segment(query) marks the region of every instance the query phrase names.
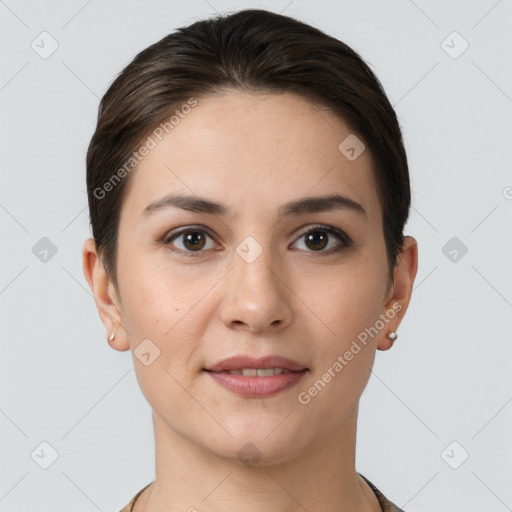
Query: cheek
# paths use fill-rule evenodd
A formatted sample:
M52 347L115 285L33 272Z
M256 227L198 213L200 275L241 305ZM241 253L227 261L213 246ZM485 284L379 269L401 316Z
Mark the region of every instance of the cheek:
M311 336L316 337L317 351L317 358L314 371L306 386L299 389L309 396L320 417L329 417L325 428L335 428L339 419L339 414L351 410L357 402L369 379L374 360L377 340L377 335L369 333L382 312L382 304L379 299L385 278L375 260L366 257L362 264L352 265L328 277L323 283L329 283L324 292L309 293L307 302L321 320L317 325L322 329L323 335L311 331Z
M178 377L186 378L190 360L202 339L211 314L211 304L207 293L219 279L212 275L192 276L186 269L162 268L162 262L152 258L133 258L123 263L123 274L119 274L123 304L123 319L128 330L131 349L137 357L137 348L142 340L149 339L157 346L160 355L151 365L162 370L166 368Z
M128 328L130 348L133 354L135 372L141 391L152 408L157 411L162 410L171 402L178 405L183 410L190 406L188 396L183 390L182 385L188 388L189 380L193 380L197 368L189 368L189 362L197 347L202 335L202 326L196 322L196 315L205 313L198 305L194 306L200 300L200 295L186 287L176 283L176 279L165 278L153 269L138 266L124 282L123 310L126 327ZM150 362L144 360L143 353L149 353Z
M154 258L147 257L143 254L132 254L130 258L119 258L119 280L123 303L123 311L126 321L131 327L134 332L149 337L161 338L163 334L173 327L179 319L189 311L192 303L199 301L198 292L189 286L190 282L180 273L173 269L162 268L162 262Z
M305 298L305 303L310 309L322 322L330 328L330 334L340 342L347 341L356 336L367 327L374 324L382 310L381 295L385 285L385 275L375 258L370 256L359 259L359 261L355 258L348 264L316 276L314 280L308 278L301 281L304 285L298 295Z

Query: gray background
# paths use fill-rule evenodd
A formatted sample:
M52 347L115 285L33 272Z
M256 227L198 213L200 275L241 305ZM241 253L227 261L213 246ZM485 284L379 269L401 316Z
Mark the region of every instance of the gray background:
M510 1L315 1L233 2L220 0L170 1L37 1L0 0L1 40L0 117L1 175L0 210L1 241L0 288L1 315L0 392L0 512L116 511L154 477L154 449L150 410L136 383L131 354L110 349L81 267L81 244L89 236L84 157L94 127L98 101L116 74L142 49L178 27L214 13L253 5L300 18L345 41L364 57L381 80L399 116L409 157L413 192L413 210L406 231L419 242L419 268L412 300L393 350L377 353L374 371L361 402L357 446L357 469L384 491L391 500L408 511L512 511L512 407L511 336L512 302L511 237L512 202L511 143L512 98L511 35L512 6ZM51 462L51 448L40 443L47 441L59 456L47 470L39 466ZM51 50L52 38L59 46L47 59L40 54ZM58 252L41 253L48 245L47 236Z

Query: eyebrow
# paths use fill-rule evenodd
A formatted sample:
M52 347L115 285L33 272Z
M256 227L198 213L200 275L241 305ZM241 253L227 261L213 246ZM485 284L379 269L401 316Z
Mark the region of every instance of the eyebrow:
M289 202L281 206L279 210L279 216L285 216L300 215L310 213L316 213L338 209L352 211L366 218L367 214L363 206L359 203L345 196L338 194L332 194L327 196L319 196L303 198ZM232 214L230 209L226 205L199 196L178 194L171 194L147 206L142 213L142 217L146 218L157 212L168 208L175 207L194 212L213 215L226 216Z

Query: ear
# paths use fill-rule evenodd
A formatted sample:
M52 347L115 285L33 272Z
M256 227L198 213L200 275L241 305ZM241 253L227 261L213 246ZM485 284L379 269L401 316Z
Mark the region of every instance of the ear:
M408 308L417 271L418 261L418 249L417 242L412 236L406 236L404 242L401 253L398 257L394 272L393 282L390 288L390 298L386 301L385 309L388 313L387 317L390 319L386 326L380 333L377 348L380 350L388 350L394 343L386 336L391 332L396 331ZM394 310L394 316L390 315Z
M84 274L92 292L100 317L105 327L107 333L106 337L110 345L115 349L121 351L125 351L130 349L126 331L123 327L122 318L123 318L121 304L112 281L106 272L102 261L97 252L95 242L93 238L89 238L84 243L82 252L83 268ZM109 341L109 335L115 332L115 338Z

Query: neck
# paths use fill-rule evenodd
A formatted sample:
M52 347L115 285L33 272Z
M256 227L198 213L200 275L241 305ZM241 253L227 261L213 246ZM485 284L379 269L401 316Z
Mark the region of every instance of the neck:
M223 458L192 443L184 437L171 430L159 416L153 414L156 455L156 479L139 497L134 505L133 512L166 512L183 511L196 512L206 510L213 512L227 512L243 510L247 512L260 512L270 510L277 512L295 512L299 510L321 510L325 512L382 512L377 498L366 482L355 471L355 436L357 417L357 408L345 418L335 436L330 439L319 439L317 443L299 457L279 463L254 464L251 468L229 458Z

